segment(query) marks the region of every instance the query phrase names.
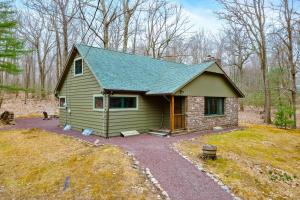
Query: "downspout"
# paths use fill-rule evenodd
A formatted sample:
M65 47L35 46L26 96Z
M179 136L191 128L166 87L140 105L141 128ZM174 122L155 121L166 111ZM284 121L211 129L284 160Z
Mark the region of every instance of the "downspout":
M106 123L105 125L106 129L105 131L106 135L106 139L110 138L109 137L109 112L110 112L109 108L110 102L109 103L110 99L110 92L109 92L107 93L106 94Z

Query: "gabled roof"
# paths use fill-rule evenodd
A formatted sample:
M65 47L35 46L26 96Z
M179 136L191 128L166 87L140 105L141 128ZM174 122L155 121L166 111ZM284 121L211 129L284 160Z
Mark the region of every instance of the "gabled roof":
M136 91L143 92L147 94L174 94L185 85L204 72L204 71L215 63L214 61L206 62L196 65L187 65L155 59L145 56L125 53L78 44L75 47L90 69L95 76L102 88L106 90L129 91ZM238 92L242 97L243 95L232 82L230 82L238 91ZM59 86L63 80L61 79L58 84L56 90L61 86Z

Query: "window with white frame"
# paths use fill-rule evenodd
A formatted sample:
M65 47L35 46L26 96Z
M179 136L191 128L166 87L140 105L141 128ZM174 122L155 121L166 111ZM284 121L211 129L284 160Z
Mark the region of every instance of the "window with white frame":
M83 74L83 60L82 58L78 58L74 60L74 76L78 76Z
M66 106L66 97L59 97L59 107L61 108L65 108Z
M93 109L96 110L103 110L104 101L103 100L103 96L101 95L94 95L93 98Z
M138 97L136 96L111 96L110 99L109 103L111 111L112 110L116 109L121 110L137 110L138 108Z

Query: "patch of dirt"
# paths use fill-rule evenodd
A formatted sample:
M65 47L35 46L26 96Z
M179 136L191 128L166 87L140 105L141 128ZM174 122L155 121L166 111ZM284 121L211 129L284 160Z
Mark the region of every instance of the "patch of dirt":
M249 124L247 123L254 124L262 124L264 123L263 116L264 118L263 112L263 108L256 107L252 106L245 106L244 111L239 111L239 123L242 124ZM300 107L298 107L297 110L297 127L300 128ZM276 111L274 108L271 112L272 116L272 120L274 120L274 118Z
M239 122L242 123L250 123L259 124L263 124L263 114L259 114L264 110L260 108L247 106L247 107L244 108L244 111L239 111Z
M6 95L4 99L4 101L0 109L0 113L2 113L5 111L9 111L14 112L15 116L15 117L19 118L34 117L42 117L42 112L45 111L49 114L54 114L58 113L58 102L55 97L51 96L46 98L47 99L37 99L39 98L31 99L27 99L26 103L25 105L24 95L19 95L16 99L15 95Z

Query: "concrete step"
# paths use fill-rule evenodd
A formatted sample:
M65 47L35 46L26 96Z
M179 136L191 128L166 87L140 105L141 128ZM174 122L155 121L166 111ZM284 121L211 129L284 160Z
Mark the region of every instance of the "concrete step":
M126 137L138 135L140 134L138 131L134 130L130 131L125 131L121 132L121 135L124 137Z
M166 133L170 133L170 130L168 129L150 129L151 132L155 132Z
M149 134L163 137L168 135L170 133L164 132L156 132L152 131L147 133L149 133Z

